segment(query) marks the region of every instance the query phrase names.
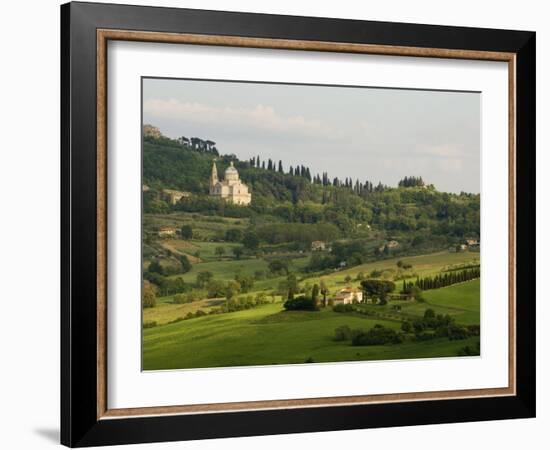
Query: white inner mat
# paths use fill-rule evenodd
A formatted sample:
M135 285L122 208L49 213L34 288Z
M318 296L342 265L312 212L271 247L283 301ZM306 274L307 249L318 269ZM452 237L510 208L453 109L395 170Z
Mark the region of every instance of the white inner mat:
M507 387L508 382L508 71L506 63L494 62L292 51L127 42L108 42L108 282L108 408L120 408L339 396ZM481 268L481 357L445 358L388 361L290 365L141 372L141 365L141 99L141 76L330 84L389 87L480 91L482 96L481 177L481 237L482 245Z

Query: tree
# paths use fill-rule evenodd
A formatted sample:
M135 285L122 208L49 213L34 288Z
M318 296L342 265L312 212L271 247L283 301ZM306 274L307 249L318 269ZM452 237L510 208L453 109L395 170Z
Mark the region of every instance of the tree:
M321 279L320 282L320 292L323 297L323 306L327 306L327 296L329 293L328 287L323 279Z
M346 283L349 283L352 279L350 275L347 275L344 280Z
M150 264L148 268L148 271L153 273L157 273L162 275L164 272L163 268L160 263L156 260L153 260Z
M315 305L317 305L319 294L319 286L318 284L314 284L312 289L311 296L312 300L314 301Z
M237 260L240 259L244 251L242 246L232 247L232 251L234 255Z
M287 289L287 299L290 300L294 299L294 295L298 292L298 282L296 276L291 273L287 275L286 285Z
M154 287L149 281L144 281L143 285L142 296L142 302L143 308L150 308L156 306L156 292Z
M408 321L406 321L402 323L401 327L402 331L406 333L410 333L412 330L412 326L410 322Z
M188 257L185 255L181 255L180 257L180 261L182 268L182 273L186 273L190 271L192 267L191 263L189 261Z
M221 260L223 256L226 252L225 248L223 246L219 246L215 248L215 252L216 256L218 256L220 260Z
M243 236L242 230L241 230L237 228L230 228L232 229L228 229L225 233L225 240L231 242L240 242Z
M361 285L364 293L366 297L376 298L380 299L381 303L384 304L387 302L387 295L391 292L395 290L395 284L391 281L372 279L362 280Z
M268 264L268 268L271 273L275 274L288 273L288 266L286 261L275 259L277 260L273 260Z
M227 283L227 284L225 288L225 296L227 300L230 300L241 291L241 285L236 281L232 280Z
M205 286L212 280L213 276L212 272L206 271L202 271L197 274L196 279L196 283L199 287L203 288Z
M431 319L435 318L435 312L433 309L429 308L425 310L424 315L424 319Z
M245 234L242 242L245 247L251 250L256 250L259 246L259 241L260 243L258 236L255 232L251 231L250 231L246 233Z
M191 225L183 225L181 228L181 235L182 239L191 239L193 235L193 231Z

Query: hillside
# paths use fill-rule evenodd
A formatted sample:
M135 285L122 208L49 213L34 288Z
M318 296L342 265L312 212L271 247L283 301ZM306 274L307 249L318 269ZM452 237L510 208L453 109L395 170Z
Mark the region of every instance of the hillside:
M153 126L143 142L143 176L143 360L145 369L156 369L428 357L479 354L479 195L441 193L418 176L404 176L395 188L365 180L339 179L328 173L316 174L305 164L292 168L261 155L246 161L220 153L213 141L196 138L167 139ZM238 172L228 171L233 188L243 182L253 195L242 205L208 194L213 159L221 176L232 162ZM218 192L228 184L217 183Z
M269 160L260 162L260 156L249 161L240 161L233 155L218 155L217 150L211 151L197 148L163 137L146 136L144 140L143 159L143 182L151 188L144 197L144 210L149 213L164 213L172 211L180 211L230 217L242 217L255 218L261 221L291 223L328 223L336 225L345 236L370 229L386 233L389 237L406 235L410 241L419 245L432 235L441 247L458 243L466 237L479 237L479 211L480 199L478 194L454 194L438 192L433 186L416 186L411 181L423 180L413 177L406 177L399 183L402 187L389 187L367 181L330 179L328 174L311 174L309 168L304 166L282 172L282 163ZM208 196L209 177L214 156L217 160L218 173L222 173L232 161L253 194L251 207L240 207L221 203ZM191 196L172 206L162 201L159 194L164 189L173 189L190 192Z

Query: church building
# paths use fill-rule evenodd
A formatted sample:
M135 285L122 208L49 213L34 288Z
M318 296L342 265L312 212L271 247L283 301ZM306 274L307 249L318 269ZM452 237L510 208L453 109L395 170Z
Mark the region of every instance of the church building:
M211 196L219 197L228 201L229 202L240 205L249 205L251 202L251 194L249 191L248 186L240 181L238 172L231 160L230 166L226 169L223 180L218 180L217 168L214 160L213 164L210 182L210 190L209 192Z

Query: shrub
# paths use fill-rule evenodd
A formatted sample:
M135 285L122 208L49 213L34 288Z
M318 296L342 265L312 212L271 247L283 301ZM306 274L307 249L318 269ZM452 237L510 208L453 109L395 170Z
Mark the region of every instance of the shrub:
M333 307L333 311L339 313L352 312L355 310L354 309L353 305L349 304L338 304L334 306Z
M182 273L186 273L190 271L192 267L186 255L181 255L180 258L181 267Z
M162 275L164 271L162 266L161 265L157 260L153 260L149 265L148 270L149 272L156 273Z
M402 331L406 333L410 333L412 330L412 326L410 322L411 321L406 321L402 323L401 327Z
M433 339L437 336L436 335L435 333L427 332L423 332L415 334L415 339L418 341L425 341Z
M448 327L448 336L450 340L459 340L466 339L468 336L468 332L467 328L459 326L453 324Z
M316 303L311 299L304 296L300 296L293 299L290 299L285 302L283 306L287 311L294 310L304 310L313 311L317 310Z
M195 312L195 317L201 317L206 315L208 314L204 311L200 309Z
M254 273L254 279L259 280L264 279L265 277L265 272L262 270L256 270Z
M142 297L142 302L143 308L148 308L156 306L156 294L155 289L151 283L145 280L143 284Z
M268 264L268 268L271 273L276 274L287 274L288 272L288 265L286 261L276 259L272 261Z
M167 324L171 324L180 322L186 319L183 317L179 317L175 319L168 322L167 323Z
M346 324L335 329L335 333L334 340L337 341L343 341L350 340L352 335L352 333L351 329Z
M403 342L402 336L392 329L383 326L378 324L367 331L360 331L354 334L352 338L352 345L357 346L375 345L396 344Z
M480 342L477 342L474 346L470 346L468 345L458 350L457 353L458 356L479 356L480 354Z
M183 225L181 228L180 232L182 239L191 239L193 236L193 231L191 226L189 225Z
M243 234L242 230L235 228L231 228L233 229L228 229L225 233L225 240L229 241L230 242L238 242L242 240Z
M145 329L149 328L153 328L157 326L157 322L155 321L145 321L143 324L143 328Z
M435 318L435 312L433 309L429 308L430 309L426 309L424 313L424 319L431 319Z

